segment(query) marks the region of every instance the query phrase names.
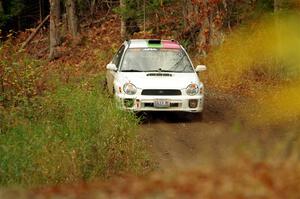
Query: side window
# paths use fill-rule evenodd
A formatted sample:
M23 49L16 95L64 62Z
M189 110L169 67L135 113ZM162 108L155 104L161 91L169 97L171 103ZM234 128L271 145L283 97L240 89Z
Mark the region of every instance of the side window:
M125 47L126 46L122 45L114 57L112 61L112 63L116 65L117 67L118 69L119 67L119 66L123 53L125 49Z

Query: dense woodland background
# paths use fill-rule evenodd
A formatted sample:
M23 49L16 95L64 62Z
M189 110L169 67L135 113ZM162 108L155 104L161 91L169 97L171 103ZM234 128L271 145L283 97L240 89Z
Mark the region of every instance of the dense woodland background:
M114 0L53 0L49 1L45 0L2 0L0 3L0 28L2 31L2 40L11 33L15 35L20 31L37 27L50 13L50 20L45 22L44 26L48 27L50 22L50 53L49 57L51 60L60 56L55 47L59 46L66 34L70 33L73 37L77 37L81 31L94 24L100 24L105 22L111 14L116 13L119 17L121 22L120 27L120 33L123 38L130 38L135 33L143 32L145 37L147 32L159 38L164 36L168 36L177 39L187 47L197 49L201 54L205 55L210 46L215 46L221 43L223 39L223 31L229 31L237 25L242 23L251 17L254 17L266 12L272 12L281 9L294 7L295 1L290 0L286 1L278 0L174 0L122 0L118 1Z

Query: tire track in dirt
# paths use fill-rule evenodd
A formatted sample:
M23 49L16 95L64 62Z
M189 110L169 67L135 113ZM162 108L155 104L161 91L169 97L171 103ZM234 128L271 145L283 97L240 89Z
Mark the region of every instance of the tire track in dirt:
M159 168L163 171L170 170L178 170L196 167L200 164L204 165L208 163L220 161L221 151L223 152L227 148L220 142L224 139L231 139L224 137L224 133L228 131L229 125L225 119L224 115L208 107L204 112L204 117L202 120L200 116L193 117L190 113L158 112L146 113L144 121L140 128L139 132L144 139L155 161L159 164Z

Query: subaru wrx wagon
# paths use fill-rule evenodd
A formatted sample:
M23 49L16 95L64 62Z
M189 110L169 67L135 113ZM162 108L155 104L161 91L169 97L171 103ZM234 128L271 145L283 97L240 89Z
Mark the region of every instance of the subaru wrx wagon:
M202 112L204 99L204 87L197 73L206 70L206 66L198 65L195 69L186 51L177 41L171 40L151 40L141 39L139 40L131 40L125 41L107 67L106 79L108 90L119 101L122 108L136 112L143 111L172 111L195 112Z

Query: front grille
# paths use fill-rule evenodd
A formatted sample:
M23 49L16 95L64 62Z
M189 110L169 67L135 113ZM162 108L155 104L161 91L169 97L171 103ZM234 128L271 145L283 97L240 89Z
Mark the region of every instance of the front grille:
M172 74L164 73L150 73L146 75L149 76L167 76L172 77Z
M158 95L169 96L180 95L182 94L180 90L164 89L147 89L143 90L141 94L144 95Z
M154 107L154 103L144 103L144 107Z
M179 107L181 105L178 103L170 103L170 107L173 108ZM150 107L154 107L154 103L144 103L144 107L148 107L146 108Z

